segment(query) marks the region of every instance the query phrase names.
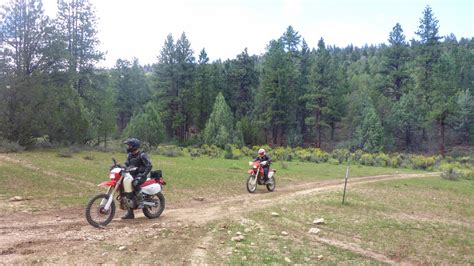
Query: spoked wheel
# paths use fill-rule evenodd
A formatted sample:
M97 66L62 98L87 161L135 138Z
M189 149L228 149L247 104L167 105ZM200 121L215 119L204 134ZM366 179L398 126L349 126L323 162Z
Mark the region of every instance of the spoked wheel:
M272 178L271 176L270 181L267 185L266 183L267 190L270 192L273 192L276 186L276 182L273 176Z
M256 191L257 185L257 179L254 175L250 175L248 178L247 183L247 189L249 193L254 193Z
M154 202L156 206L151 206L145 205L143 209L142 210L145 216L150 219L158 218L161 215L165 208L165 199L162 193L158 192L157 194L151 195L147 195L145 199L145 201L150 202Z
M113 200L110 207L108 210L105 210L105 206L110 196L106 194L102 193L97 195L90 199L86 206L85 213L87 221L94 227L98 227L105 226L112 221L115 213L115 203Z

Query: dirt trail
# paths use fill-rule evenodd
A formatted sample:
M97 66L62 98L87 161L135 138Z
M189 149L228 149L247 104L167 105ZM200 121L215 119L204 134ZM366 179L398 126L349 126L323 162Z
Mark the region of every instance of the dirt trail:
M138 214L136 220L126 221L119 220L121 213L117 213L115 219L104 229L96 229L87 224L84 217L83 209L58 210L38 213L15 213L0 216L0 263L33 263L37 262L58 263L69 263L73 262L88 263L112 263L129 259L133 262L140 261L140 256L148 256L151 263L167 263L201 264L206 262L206 254L205 245L212 242L212 236L202 230L207 223L224 219L240 219L243 213L262 208L320 191L337 190L343 188L343 180L331 180L280 187L273 193L266 193L261 186L255 194L244 194L222 200L207 199L203 201L193 201L185 208L173 208L172 203L168 203L167 208L159 219L151 220L144 218L142 214ZM437 175L433 174L404 174L351 178L348 185L349 189L354 185L389 180L402 179ZM366 253L348 244L338 246L383 262L387 262L386 258L379 258L370 253ZM129 243L137 243L145 239L150 243L144 248L136 248ZM186 257L184 261L177 261L173 255L181 252ZM123 246L126 250L118 251ZM141 231L137 228L147 228ZM171 253L166 255L167 249ZM160 256L155 252L159 250Z

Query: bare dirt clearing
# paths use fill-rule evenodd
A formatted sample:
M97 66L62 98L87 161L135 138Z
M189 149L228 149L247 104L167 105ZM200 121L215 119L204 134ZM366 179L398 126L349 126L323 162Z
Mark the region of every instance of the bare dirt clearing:
M343 180L336 181L324 181L278 187L274 193L268 193L260 186L255 194L245 194L224 199L206 199L202 201L191 201L185 206L173 206L173 202L168 202L167 207L159 219L149 220L140 213L136 219L131 221L123 221L119 218L122 213L117 213L115 218L105 229L96 229L86 223L84 216L84 210L80 208L55 210L37 213L26 212L5 212L0 218L0 261L5 264L42 262L57 263L69 263L73 262L90 263L138 262L145 263L182 263L189 264L206 262L206 245L219 245L213 241L206 224L216 222L222 219L241 219L243 214L249 211L270 206L283 201L321 191L342 190ZM437 175L436 174L402 174L352 178L349 183L349 192L351 186L386 180L402 179ZM27 201L11 202L6 199L0 199L1 205L13 205L29 204ZM361 255L373 257L369 253ZM355 249L351 252L362 253ZM8 210L8 206L1 207Z

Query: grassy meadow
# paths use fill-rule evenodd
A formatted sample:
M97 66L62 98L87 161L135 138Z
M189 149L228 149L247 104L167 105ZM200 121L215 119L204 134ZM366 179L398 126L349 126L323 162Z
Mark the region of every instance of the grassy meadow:
M33 199L30 205L35 210L71 206L84 206L90 196L102 190L95 185L108 179L109 166L113 163L111 158L116 158L118 162L124 162L126 158L126 153L109 153L94 151L82 151L63 156L61 151L55 150L44 150L5 154L10 160L0 160L0 181L3 185L0 189L0 197L9 198L15 196L19 196ZM236 160L203 156L194 158L188 155L177 157L168 157L151 153L150 157L153 164L153 169L162 169L167 184L164 191L168 204L177 204L184 203L196 197L204 197L217 198L237 195L246 193L245 183L248 176L247 172L249 157ZM344 178L346 165L292 161L283 163L275 162L271 167L277 170L277 188L307 182ZM385 174L421 172L411 169L399 169L384 167L373 167L357 165L352 165L350 173L351 177Z
M242 232L246 239L240 243L228 242L210 251L216 258L215 263L227 260L226 263L237 264L243 260L253 264L288 264L289 262L299 264L315 263L332 264L380 264L380 261L346 248L341 248L339 242L376 254L381 254L393 263L418 264L444 264L473 265L474 259L474 182L465 180L453 181L432 177L406 180L384 181L358 186L351 189L348 198L348 204L341 205L341 192L324 192L294 199L285 203L249 214L240 222L227 221L226 229L222 230L223 223L215 224L215 238L224 241L238 232ZM321 225L311 224L318 218L325 218L326 224ZM316 235L307 233L312 226L322 230ZM281 216L273 217L271 212L277 212ZM221 256L230 250L229 257ZM327 239L336 244L323 243ZM287 236L282 235L282 231L288 232Z

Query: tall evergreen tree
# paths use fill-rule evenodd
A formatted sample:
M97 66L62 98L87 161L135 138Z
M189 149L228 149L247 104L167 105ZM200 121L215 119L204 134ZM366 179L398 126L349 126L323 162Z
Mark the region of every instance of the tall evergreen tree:
M138 60L135 59L132 63L126 60L118 59L112 73L113 82L112 86L114 86L117 94L115 102L115 107L118 113L117 122L119 131L121 132L125 129L133 114L141 111L144 105L148 100L150 92L143 67L139 65Z
M297 84L298 74L297 66L293 64L290 56L285 52L283 44L281 40L276 41L272 40L268 46L268 50L263 60L261 82L258 97L257 95L256 113L266 133L267 143L274 145L285 145L287 133L289 128L294 127L296 114L296 104L295 85Z
M233 143L234 137L234 120L230 108L227 104L222 94L223 93L219 93L216 98L214 105L213 110L207 123L204 132L204 142L208 144L212 144L223 148L226 144ZM239 138L239 136L236 137Z
M397 23L390 34L388 39L390 46L386 50L383 66L382 74L386 75L387 81L384 85L383 92L386 96L398 101L403 93L409 78L408 68L409 54L408 45L405 40L405 36L399 23Z
M322 131L323 127L328 125L324 117L329 111L330 107L328 103L331 91L332 79L329 66L330 60L330 56L328 51L326 48L323 38L321 38L318 43L318 49L315 54L313 67L311 71L309 85L307 92L304 97L306 100L306 108L312 115L306 119L306 124L315 128L316 134L316 138L315 143L317 148L321 148L322 136Z
M95 10L89 0L58 0L58 9L56 21L56 26L60 35L61 40L65 43L67 51L67 67L72 78L73 85L81 97L86 97L90 79L88 77L92 72L95 63L102 59L103 55L97 48L99 41L97 35L97 19L95 14Z

